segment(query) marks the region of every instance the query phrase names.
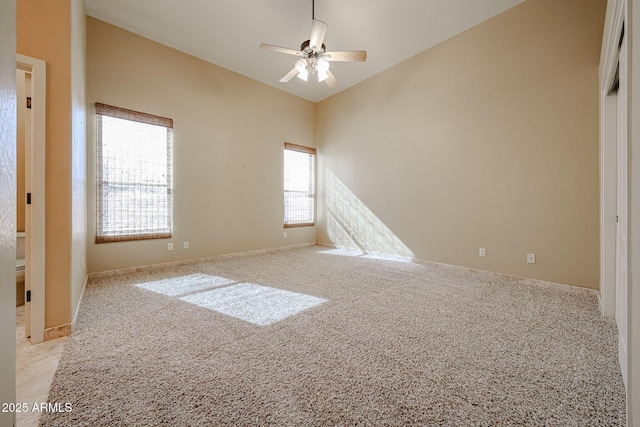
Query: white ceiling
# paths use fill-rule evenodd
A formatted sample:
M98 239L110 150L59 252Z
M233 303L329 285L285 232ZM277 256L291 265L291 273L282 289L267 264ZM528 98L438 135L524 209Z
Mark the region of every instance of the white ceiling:
M367 50L368 57L365 63L332 62L331 69L340 84L334 88L328 88L325 83L307 82L294 78L288 83L280 83L279 79L292 69L296 57L260 49L259 44L264 42L298 50L302 42L309 39L312 15L312 0L86 0L87 11L89 15L251 78L312 101L317 102L358 83L518 4L525 0L315 0L315 18L328 23L325 41L328 50Z

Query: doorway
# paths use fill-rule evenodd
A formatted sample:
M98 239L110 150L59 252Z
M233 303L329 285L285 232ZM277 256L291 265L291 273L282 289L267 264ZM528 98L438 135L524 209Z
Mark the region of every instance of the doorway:
M24 215L25 254L25 332L33 344L44 341L45 287L45 137L46 115L46 63L41 60L17 54L17 93L24 99L17 98L18 114L24 114L24 194L17 198L23 204L24 210L19 209Z

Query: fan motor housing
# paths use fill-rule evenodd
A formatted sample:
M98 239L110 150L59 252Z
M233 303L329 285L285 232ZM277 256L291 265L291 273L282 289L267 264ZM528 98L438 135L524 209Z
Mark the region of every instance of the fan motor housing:
M312 51L310 47L310 40L307 40L303 42L300 47L300 51L303 52L309 51L310 52ZM326 52L326 47L324 43L323 43L321 47L321 49L323 53Z

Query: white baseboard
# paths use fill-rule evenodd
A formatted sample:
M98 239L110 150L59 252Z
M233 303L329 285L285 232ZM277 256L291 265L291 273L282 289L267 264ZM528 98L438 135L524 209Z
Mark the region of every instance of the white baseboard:
M322 242L293 245L227 254L223 254L214 256L134 267L90 273L87 277L87 281L91 279L144 271L152 271L172 267L213 261L238 257L243 257L273 252L283 251L300 248L314 246L319 246L336 249L357 250L365 254L378 257L389 260L398 260L420 264L429 265L445 269L462 269L495 278L520 283L546 287L558 288L575 292L584 293L596 297L600 308L601 304L600 295L598 290L573 285L511 275L466 267L434 262L420 259L360 250L356 248L339 247L335 245ZM77 309L73 324L75 324Z
M76 324L77 320L81 304L82 304L83 299L85 290L87 286L87 284L89 280L89 275L85 275L85 279L81 293L78 303L75 309L74 315L71 324L71 332L72 334L74 330L75 332Z
M598 290L572 285L547 281L539 279L529 278L482 270L472 268L441 263L414 258L379 253L360 250L362 249L338 246L322 242L320 242L316 245L336 249L355 250L359 251L367 255L371 255L391 260L399 259L405 262L412 262L418 264L430 265L446 269L460 269L481 274L485 274L489 277L506 280L519 283L535 285L545 287L554 287L581 293L585 293L595 297L600 301Z
M170 267L196 264L202 262L207 262L238 257L243 257L267 253L289 250L299 248L314 246L317 244L313 243L303 243L305 244L300 244L242 252L217 255L209 257L191 259L134 267L90 273L88 275L88 280L98 278L144 271L153 271Z
M603 307L602 303L601 294L599 290L596 290L596 297L598 305L598 309L602 316L604 317Z

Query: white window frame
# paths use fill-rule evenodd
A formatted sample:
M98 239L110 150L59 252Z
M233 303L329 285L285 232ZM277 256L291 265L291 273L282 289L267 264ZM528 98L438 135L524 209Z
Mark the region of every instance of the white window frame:
M306 227L315 225L315 209L316 203L315 186L315 165L316 149L291 143L284 143L284 165L283 169L284 181L284 228ZM307 162L309 176L304 189L296 188L290 183L288 184L287 174L291 172L288 171L287 156L287 152L294 152L302 155L301 160ZM299 209L308 214L297 218L295 213L290 212L291 208L291 197L294 193L303 198L302 204Z

